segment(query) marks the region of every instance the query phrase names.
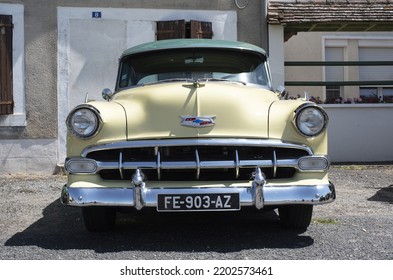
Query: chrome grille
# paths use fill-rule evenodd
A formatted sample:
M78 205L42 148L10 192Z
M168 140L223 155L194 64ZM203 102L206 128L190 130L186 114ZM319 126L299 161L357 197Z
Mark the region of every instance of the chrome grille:
M97 162L97 171L103 179L114 180L130 180L136 169L141 169L148 181L205 180L212 181L221 180L250 180L256 167L260 167L265 174L267 178L289 178L293 176L297 168L298 159L304 156L312 155L311 150L306 146L283 143L279 141L273 141L237 139L232 140L218 139L207 139L189 140L168 140L124 142L98 146L86 149L81 156L93 159Z

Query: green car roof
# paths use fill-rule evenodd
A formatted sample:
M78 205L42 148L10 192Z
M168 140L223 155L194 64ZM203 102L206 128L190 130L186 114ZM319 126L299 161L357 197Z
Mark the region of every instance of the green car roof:
M145 52L155 51L169 49L175 49L195 47L198 48L211 48L232 49L243 50L260 53L261 54L266 55L266 51L257 46L248 43L236 41L219 40L207 39L172 39L168 40L163 40L151 42L135 46L128 49L123 52L122 57L134 54Z

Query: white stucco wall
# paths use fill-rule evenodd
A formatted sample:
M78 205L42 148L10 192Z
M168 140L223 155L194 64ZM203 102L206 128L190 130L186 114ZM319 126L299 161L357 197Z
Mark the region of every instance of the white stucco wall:
M58 12L58 148L58 165L62 164L66 155L65 141L66 133L65 121L68 113L75 106L84 102L87 92L89 99L101 99L101 93L104 88L114 88L117 71L118 58L124 49L146 42L154 41L156 37L156 22L164 20L174 20L178 19L208 21L212 22L214 39L237 40L237 15L235 11L178 10L160 9L128 9L106 8L81 8L59 7ZM93 18L93 12L101 12L101 18Z
M393 121L393 104L341 104L339 105L323 105L329 116L328 139L329 151L329 155L332 162L380 162L393 161Z
M281 25L269 25L268 29L269 39L269 45L268 52L272 78L273 88L276 88L280 86L284 86L285 79L284 56L284 27Z
M56 148L57 148L57 139L19 139L17 140L2 140L0 147L0 174L47 174L45 175L53 174L55 170L57 158Z

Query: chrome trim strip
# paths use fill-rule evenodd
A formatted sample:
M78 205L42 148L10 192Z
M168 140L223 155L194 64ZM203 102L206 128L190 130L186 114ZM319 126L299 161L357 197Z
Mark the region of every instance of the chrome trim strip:
M274 149L273 154L273 178L275 178L277 174L277 166L278 168L277 164L278 166L276 152Z
M62 204L73 206L88 206L92 205L101 206L127 206L140 208L145 207L157 207L157 194L185 194L232 193L236 192L239 193L241 206L258 206L263 202L263 206L276 206L294 204L308 204L317 205L329 203L334 201L336 197L335 189L333 183L307 186L305 185L272 185L266 184L261 186L260 193L256 189L252 187L251 183L247 183L243 186L234 187L212 188L148 188L144 184L137 189L131 186L127 188L122 187L116 188L108 188L103 186L91 187L84 187L83 182L75 183L72 187L64 186L62 191L61 200ZM256 199L260 202L256 205ZM256 195L261 196L257 198Z
M159 181L161 178L161 155L160 151L157 150L157 162L156 160L157 166L157 177Z
M81 156L86 157L90 152L98 151L116 149L138 148L149 147L160 147L187 146L239 146L270 147L298 149L306 151L309 155L313 155L311 148L304 145L299 145L290 143L286 143L279 140L248 139L231 139L211 138L207 139L202 138L198 139L173 139L151 140L124 141L92 146L86 148L82 151Z
M123 154L121 151L119 154L119 168L120 178L123 179L124 179L123 172Z
M199 179L200 177L201 164L199 155L198 150L199 149L195 149L196 163L196 179Z
M162 170L177 169L188 169L196 170L196 178L198 181L202 169L234 169L235 174L235 178L239 178L240 169L257 167L264 168L273 168L273 178L276 178L278 168L286 167L293 168L300 172L325 172L329 167L329 159L325 156L314 156L310 148L306 146L288 143L284 143L279 140L238 139L176 139L174 140L159 140L137 141L122 142L93 146L85 149L82 153L82 157L67 158L66 163L75 159L86 160L92 160L86 157L89 153L97 151L108 151L112 149L122 149L144 147L154 147L156 158L151 161L124 161L123 153L119 150L119 160L109 162L95 161L96 167L96 171L87 174L96 174L103 170L119 170L121 179L123 176L123 170L150 169L156 169L158 178L160 180ZM234 159L204 161L200 159L198 146L229 146L268 147L273 149L273 157L270 159L245 159L243 160L239 158L239 152L236 148ZM158 147L179 146L192 146L196 145L194 153L195 158L188 161L161 161L161 155ZM310 155L294 159L277 159L276 148L298 149L306 152ZM313 158L322 158L327 162L326 169L300 169L299 163L302 159ZM86 172L74 172L74 174L86 174Z
M238 169L245 168L249 168L257 166L262 167L270 167L274 166L272 160L240 160L238 164L234 161L200 161L199 158L195 162L191 161L169 162L162 162L158 167L156 162L123 162L123 170L135 170L139 168L142 169L157 169L160 167L161 170L170 169L196 169L198 174L201 169L229 168L234 168ZM96 173L102 170L109 169L118 169L119 167L117 162L103 162L97 161L97 169ZM290 167L297 168L298 159L294 159L292 160L278 160L275 166L278 167Z
M236 170L236 174L238 174L238 170L242 168L249 168L257 166L262 167L270 167L274 166L272 160L239 160L239 162L233 161L200 161L198 157L195 162L193 161L162 161L158 166L156 162L140 162L142 161L134 162L123 162L122 170L150 169L164 170L167 169L195 169L198 175L202 169L233 168ZM119 162L107 162L97 161L97 168L95 173L99 173L101 170L112 169L119 169ZM296 158L292 160L278 160L275 167L289 167L298 168L297 164L298 160Z
M199 179L200 172L204 169L235 169L237 179L240 169L258 167L265 168L263 167L269 168L273 167L274 179L276 176L277 168L286 167L294 168L300 172L324 172L329 169L330 166L328 157L322 156L311 156L301 157L298 159L289 159L277 160L274 156L273 160L239 160L237 156L234 161L229 160L225 161L200 161L197 149L195 153L196 161L184 161L160 162L158 158L156 161L146 162L139 161L137 162L126 162L122 161L122 156L120 156L119 162L107 162L95 161L96 166L95 171L90 173L82 172L70 172L66 169L70 174L96 174L103 170L119 170L122 178L123 176L123 171L126 170L149 169L156 169L160 180L161 174L161 170L171 170L192 169L196 170L196 179ZM326 169L300 169L298 163L301 160L306 158L322 158L327 162ZM78 160L79 157L67 159L66 168L68 160ZM89 159L79 158L85 160L94 161Z
M238 150L236 150L235 153L235 167L236 165L235 170L236 174L234 175L236 175L236 179L238 179L240 174L240 164Z

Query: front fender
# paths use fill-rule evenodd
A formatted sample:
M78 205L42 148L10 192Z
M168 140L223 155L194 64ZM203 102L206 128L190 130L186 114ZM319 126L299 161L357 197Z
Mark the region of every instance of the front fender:
M314 154L327 155L328 151L327 130L315 137L306 137L300 134L296 128L293 122L295 111L298 107L305 103L309 103L308 101L298 100L280 100L272 103L270 107L269 114L269 138L274 139L280 139L284 142L288 142L307 145L311 148Z
M75 156L79 156L84 148L94 145L114 142L121 141L125 141L127 136L127 129L126 114L124 108L119 104L115 102L110 102L94 101L87 104L93 107L99 112L100 117L102 121L98 133L94 137L87 139L80 139L76 137L69 132L67 134L67 157Z

